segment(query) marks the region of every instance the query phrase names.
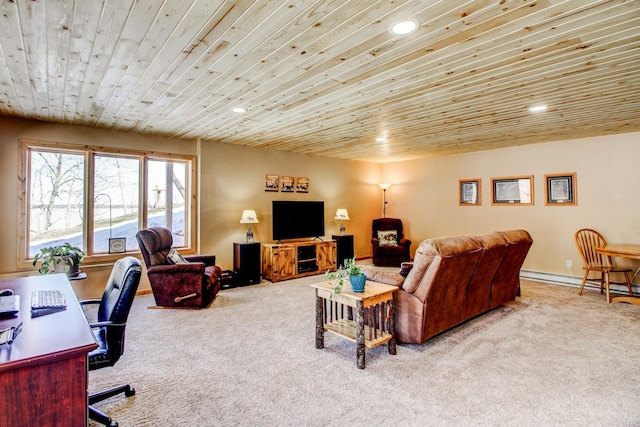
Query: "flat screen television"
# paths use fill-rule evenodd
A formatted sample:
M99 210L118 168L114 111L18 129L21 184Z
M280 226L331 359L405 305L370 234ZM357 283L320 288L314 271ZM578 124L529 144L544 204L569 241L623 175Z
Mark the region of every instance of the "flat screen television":
M272 239L277 241L290 239L309 238L324 236L324 201L272 201Z

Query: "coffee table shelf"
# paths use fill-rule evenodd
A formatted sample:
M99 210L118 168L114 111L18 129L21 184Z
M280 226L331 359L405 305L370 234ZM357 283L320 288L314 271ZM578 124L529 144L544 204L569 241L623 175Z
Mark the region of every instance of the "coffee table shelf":
M341 319L325 325L325 331L330 332L347 339L353 342L357 342L357 325L355 320ZM366 338L373 334L374 329L365 324L364 334L365 338L365 349L368 350L389 341L393 338L393 335L385 331L383 335L373 339Z

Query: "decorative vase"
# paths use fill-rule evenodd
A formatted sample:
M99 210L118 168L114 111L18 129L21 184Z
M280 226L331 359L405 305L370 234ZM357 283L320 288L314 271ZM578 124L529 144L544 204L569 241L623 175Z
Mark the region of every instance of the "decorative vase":
M350 285L353 292L363 292L365 287L366 278L367 277L363 274L359 275L353 275L349 276Z

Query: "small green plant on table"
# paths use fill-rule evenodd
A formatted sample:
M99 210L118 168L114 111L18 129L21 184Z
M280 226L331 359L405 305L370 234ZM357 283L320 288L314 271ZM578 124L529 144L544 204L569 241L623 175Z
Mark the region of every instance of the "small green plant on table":
M348 277L355 276L359 276L363 275L362 271L356 264L356 257L354 256L353 258L347 259L344 261L343 265L339 267L337 271L333 272L327 271L326 275L329 280L336 280L331 294L329 299L334 299L342 290L344 283L344 279Z
M36 254L33 261L33 266L36 266L40 261L41 265L38 270L40 274L47 274L51 272L64 272L68 274L76 270L84 261L85 252L78 247L74 246L67 242L60 245L41 248L39 253Z

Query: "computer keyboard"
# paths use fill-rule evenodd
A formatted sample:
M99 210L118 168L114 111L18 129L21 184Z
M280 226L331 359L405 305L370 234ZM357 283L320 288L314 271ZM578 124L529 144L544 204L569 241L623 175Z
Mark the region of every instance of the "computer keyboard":
M38 290L32 292L31 307L32 310L49 309L62 309L66 308L66 300L63 293L61 291L53 290Z

